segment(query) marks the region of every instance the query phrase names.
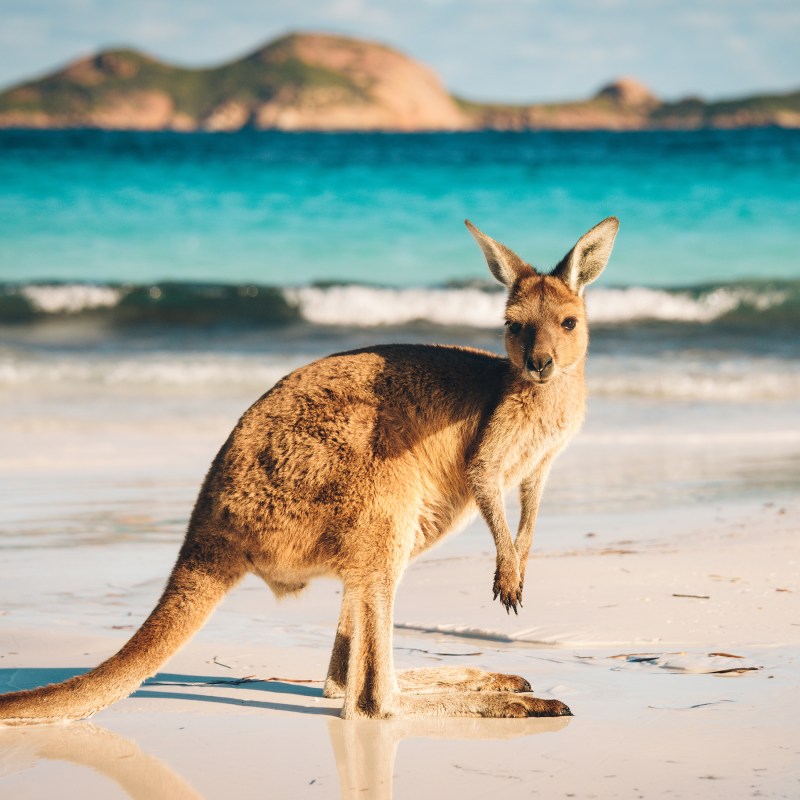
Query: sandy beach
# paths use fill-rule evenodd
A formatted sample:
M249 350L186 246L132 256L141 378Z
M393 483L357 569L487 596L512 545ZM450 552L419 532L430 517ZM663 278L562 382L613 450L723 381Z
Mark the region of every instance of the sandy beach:
M541 697L558 697L573 709L573 719L519 721L455 719L346 723L339 719L340 702L321 697L341 594L337 582L320 580L298 597L277 602L257 579L249 578L229 596L197 637L137 693L86 722L63 726L0 729L0 793L8 798L37 798L58 793L87 798L276 797L490 797L796 797L800 791L800 752L795 715L800 703L800 593L796 480L800 437L790 434L794 405L668 405L595 399L585 430L554 469L539 524L521 614L508 616L490 597L494 563L490 536L480 520L412 564L397 595L394 645L397 668L461 664L523 674ZM20 387L8 393L0 411L4 432L0 469L3 481L0 601L0 691L11 691L62 679L96 664L120 646L153 607L175 554L195 491L215 450L250 398L238 388L196 402L190 392L59 389L46 395ZM508 497L509 517L519 514L515 498Z

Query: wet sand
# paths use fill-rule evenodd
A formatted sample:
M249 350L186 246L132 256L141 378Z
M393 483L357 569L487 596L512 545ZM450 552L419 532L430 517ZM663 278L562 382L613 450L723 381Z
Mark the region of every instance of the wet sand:
M541 697L557 697L572 707L574 719L528 721L455 719L346 723L338 718L340 703L320 696L341 596L335 581L318 581L299 597L277 602L259 581L250 577L226 599L206 627L139 692L86 722L62 726L0 729L0 794L18 799L64 794L89 798L275 797L521 797L796 797L800 792L800 750L796 709L800 707L800 505L781 466L797 462L797 442L769 435L774 414L749 431L767 443L756 449L732 434L741 429L734 414L712 426L696 423L691 438L672 438L640 410L638 434L623 443L608 420L592 423L554 471L528 571L523 609L517 618L490 601L493 561L489 534L478 521L411 566L398 592L394 649L397 668L464 664L525 675ZM124 415L107 396L107 408L62 402L1 409L7 433L0 471L10 491L0 507L0 692L56 681L95 665L121 645L153 606L171 564L196 486L241 405L234 397L191 407L172 423L182 398L161 398L142 408L128 396Z

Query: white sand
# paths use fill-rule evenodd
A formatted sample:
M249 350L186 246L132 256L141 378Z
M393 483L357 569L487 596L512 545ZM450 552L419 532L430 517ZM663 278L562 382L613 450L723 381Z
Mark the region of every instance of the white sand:
M800 558L800 504L779 480L753 479L797 462L797 443L774 441L751 457L748 442L664 437L642 417L640 432L626 445L589 426L585 439L567 453L552 478L549 504L540 522L520 617L508 616L490 599L493 568L489 534L478 522L413 565L400 588L396 612L395 655L397 667L466 664L522 674L531 680L538 694L567 701L576 716L570 720L446 720L346 723L337 718L340 703L320 697L340 597L337 583L321 580L300 597L279 602L253 577L231 594L201 633L137 694L83 723L53 727L0 729L0 796L11 798L70 797L205 798L454 797L800 797ZM153 606L175 554L195 486L231 422L229 408L185 414L174 430L171 400L132 418L80 413L78 405L56 418L33 407L3 413L7 434L0 460L0 479L13 490L3 502L0 565L0 692L39 685L93 666L116 649ZM583 502L571 502L568 487L578 479L590 494Z

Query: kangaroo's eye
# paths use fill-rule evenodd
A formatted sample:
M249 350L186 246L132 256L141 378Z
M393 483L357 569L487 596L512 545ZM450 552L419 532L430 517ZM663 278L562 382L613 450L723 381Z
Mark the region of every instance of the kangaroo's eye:
M509 331L513 334L518 334L521 330L522 326L519 322L506 321L506 325Z
M564 329L571 331L575 328L577 323L577 319L573 317L568 317L563 320L561 324Z

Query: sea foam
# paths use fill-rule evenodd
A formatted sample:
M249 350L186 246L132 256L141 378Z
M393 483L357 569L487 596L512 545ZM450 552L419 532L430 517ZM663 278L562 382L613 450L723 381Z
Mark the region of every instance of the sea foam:
M505 297L503 292L472 288L423 288L401 289L346 285L330 287L304 287L284 290L287 300L298 308L303 318L312 324L354 327L370 327L405 324L422 321L438 325L454 327L497 328L502 319ZM763 311L781 304L786 298L785 292L774 290L757 291L746 287L731 286L714 288L704 292L696 292L638 287L612 289L596 288L586 292L587 312L592 323L608 325L647 321L709 323L744 305Z
M305 287L284 290L288 300L298 307L304 319L313 324L354 327L394 326L423 321L444 326L484 328L497 327L502 319L505 297L501 293L472 288L457 289L431 288L384 288L353 285L325 287Z
M316 357L326 355L321 348L317 351L287 355L230 353L176 353L162 352L105 356L98 354L60 354L32 356L22 351L0 353L0 387L101 385L123 387L145 387L194 390L243 387L249 391L265 391L285 375ZM599 397L634 397L657 400L724 402L793 401L800 396L800 367L797 362L766 358L751 358L746 372L732 359L707 364L697 357L691 364L654 361L649 363L630 356L596 355L588 361L587 381L590 394Z
M420 322L445 327L485 329L498 328L502 322L505 299L504 291L486 286L397 288L352 284L325 286L263 286L169 282L149 285L128 285L67 283L6 284L0 287L0 323L6 314L19 315L18 299L27 303L36 318L51 316L76 316L84 312L106 311L110 322L117 319L127 324L136 319L152 322L204 325L215 322L256 325L285 324L301 319L312 325L359 328L403 326ZM607 288L591 287L585 296L591 323L609 326L652 321L707 324L743 308L762 314L792 300L800 291L797 282L781 286L732 284L693 289L672 289L641 287Z
M21 287L20 292L31 304L35 310L47 314L74 314L99 308L110 308L116 306L124 294L119 288L103 285L73 283L71 284L32 284Z

